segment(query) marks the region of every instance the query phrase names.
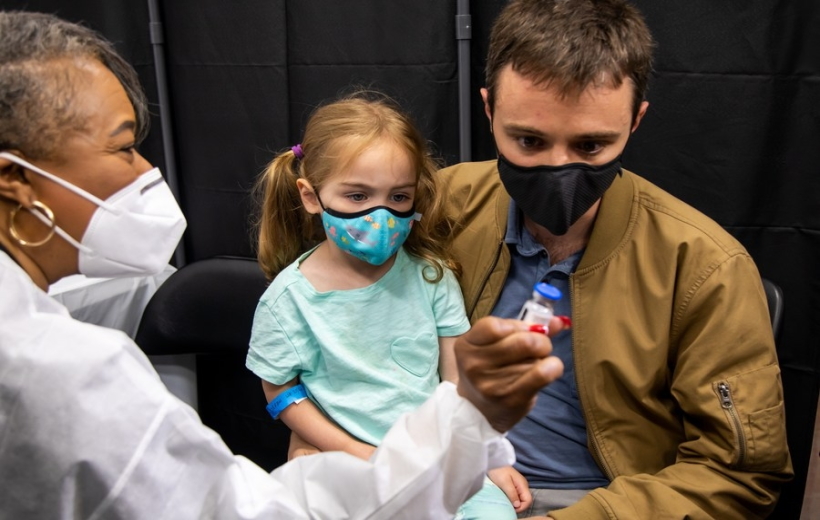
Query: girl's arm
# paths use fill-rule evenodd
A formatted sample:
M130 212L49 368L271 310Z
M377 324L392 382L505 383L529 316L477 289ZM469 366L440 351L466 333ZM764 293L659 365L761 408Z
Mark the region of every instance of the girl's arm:
M375 447L357 440L324 415L310 399L306 399L298 403L288 406L279 416L291 430L301 437L304 441L323 451L344 451L365 460L375 451ZM295 379L283 385L275 385L263 380L262 384L266 399L269 403L282 392L296 385L299 381Z
M458 373L454 349L454 346L459 336L452 337L439 337L440 356L439 357L439 374L442 381L447 381L458 384Z
M322 452L321 450L303 440L299 435L292 431L291 432L288 453L288 460L291 460L297 457L310 455Z

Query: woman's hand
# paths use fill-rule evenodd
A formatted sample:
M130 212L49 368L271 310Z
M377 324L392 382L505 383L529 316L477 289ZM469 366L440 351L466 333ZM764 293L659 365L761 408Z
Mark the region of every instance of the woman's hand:
M529 331L530 324L516 320L486 317L477 321L473 327L456 341L455 349L459 375L458 390L459 394L474 404L485 416L494 429L500 432L506 432L533 408L538 390L562 376L563 364L557 357L551 356L552 346L549 337L542 333ZM568 327L567 322L558 318L553 318L549 325L549 336L553 336Z

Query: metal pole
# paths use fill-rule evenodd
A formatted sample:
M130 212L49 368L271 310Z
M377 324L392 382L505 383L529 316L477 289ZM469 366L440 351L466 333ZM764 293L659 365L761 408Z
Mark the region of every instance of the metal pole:
M459 103L459 128L460 162L471 161L471 122L470 99L470 43L472 30L471 17L469 10L469 0L458 0L457 4L456 25L456 38L458 42L458 81Z
M157 85L162 138L165 161L164 171L166 180L175 197L180 201L180 195L175 156L175 150L167 80L164 50L164 31L158 4L158 0L148 0L149 14L149 25L150 41L152 45ZM176 267L179 268L185 265L185 255L182 241L175 250L174 257Z

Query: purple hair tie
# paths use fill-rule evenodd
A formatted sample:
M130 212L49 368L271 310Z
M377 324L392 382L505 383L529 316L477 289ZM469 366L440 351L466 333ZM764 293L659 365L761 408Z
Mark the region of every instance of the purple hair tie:
M297 144L297 145L291 147L292 152L293 152L296 157L296 158L300 160L304 158L304 153L302 149L301 144Z

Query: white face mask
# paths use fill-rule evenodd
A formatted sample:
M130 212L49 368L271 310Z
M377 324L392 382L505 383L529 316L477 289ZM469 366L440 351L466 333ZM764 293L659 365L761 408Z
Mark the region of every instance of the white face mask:
M181 210L158 168L150 170L104 201L64 180L33 165L10 153L0 151L0 156L12 161L57 183L98 206L90 221L81 241L77 241L62 229L55 226L54 231L79 250L79 272L90 277L124 277L156 274L163 270L168 263L187 225ZM39 211L29 211L48 225L52 225Z

